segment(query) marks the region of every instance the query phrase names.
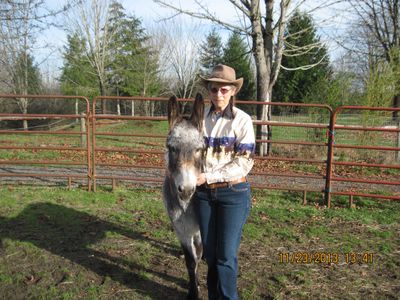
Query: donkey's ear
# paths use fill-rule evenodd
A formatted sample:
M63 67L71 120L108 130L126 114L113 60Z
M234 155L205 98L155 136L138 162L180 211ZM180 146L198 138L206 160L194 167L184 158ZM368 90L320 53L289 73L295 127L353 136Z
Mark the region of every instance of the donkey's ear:
M194 126L198 128L199 131L202 131L203 124L204 110L204 101L202 95L199 93L197 93L194 103L192 113L190 119L190 120Z
M171 129L180 117L179 107L178 104L177 99L175 96L171 96L168 102L168 118L169 128Z

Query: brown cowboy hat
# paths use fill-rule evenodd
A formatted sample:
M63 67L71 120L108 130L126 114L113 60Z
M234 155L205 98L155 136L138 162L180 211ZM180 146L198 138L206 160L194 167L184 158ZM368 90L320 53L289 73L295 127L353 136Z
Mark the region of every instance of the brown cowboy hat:
M234 85L236 88L236 93L238 93L241 88L243 84L243 78L236 79L236 73L234 69L228 66L220 64L217 64L212 70L209 76L207 77L200 76L205 87L206 85L206 88L209 82L214 82Z

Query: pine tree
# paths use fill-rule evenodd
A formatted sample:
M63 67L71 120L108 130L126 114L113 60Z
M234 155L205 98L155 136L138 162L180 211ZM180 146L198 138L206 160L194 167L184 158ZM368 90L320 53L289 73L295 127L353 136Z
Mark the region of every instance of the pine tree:
M61 88L61 92L66 95L83 95L91 98L99 95L99 92L97 84L97 79L94 71L89 62L85 56L86 50L85 42L76 32L75 34L67 36L67 46L65 46L63 56L64 62L60 78Z
M112 52L112 61L109 67L109 79L114 95L117 89L119 94L128 95L139 95L144 96L157 94L159 88L157 55L151 48L146 45L148 39L139 19L133 16L129 16L125 14L123 6L118 1L113 1L110 6L110 23L109 30L113 33L110 48Z
M40 73L37 65L35 65L32 57L26 52L21 52L17 57L14 66L14 70L11 77L11 80L13 88L13 93L23 95L30 94L36 94L40 93L41 87L41 82ZM20 110L23 114L27 114L30 104L29 98L21 97L15 100ZM23 126L24 130L28 130L28 120L23 120Z
M244 81L243 85L240 91L235 97L239 100L255 100L255 86L254 77L250 61L249 50L247 46L244 42L239 33L233 32L231 36L230 36L224 49L223 63L235 69L237 78L243 77ZM255 114L255 107L247 105L237 105L241 108L250 114Z
M15 72L12 79L15 87L14 93L19 94L39 94L41 90L41 78L38 66L34 64L34 61L31 55L23 53L18 56L15 67L14 65Z
M320 84L331 79L331 69L329 65L329 60L326 47L318 47L321 42L316 32L316 28L310 15L296 11L289 21L286 34L285 48L284 55L282 59L282 66L293 70L282 69L279 74L278 79L273 92L273 101L282 102L295 102L302 103L308 101L316 103L317 102L321 103L325 100L319 98L320 93L319 88L326 85ZM295 69L301 66L311 66L315 66L304 69ZM302 49L302 55L290 55L297 52ZM309 97L313 95L314 100ZM314 44L314 48L309 46Z
M202 69L202 73L206 74L210 72L213 67L218 64L222 63L223 59L223 47L221 38L216 29L217 28L213 28L207 37L204 43L201 47L200 54L200 60Z

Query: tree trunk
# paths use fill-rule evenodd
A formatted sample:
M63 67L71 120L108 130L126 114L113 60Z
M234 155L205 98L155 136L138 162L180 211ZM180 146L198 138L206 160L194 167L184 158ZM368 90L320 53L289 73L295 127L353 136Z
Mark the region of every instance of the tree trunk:
M99 84L100 94L101 96L105 96L105 90L104 85L100 77L99 78ZM106 100L104 99L102 99L101 102L101 108L102 114L106 114L107 112L106 104Z
M28 99L27 98L23 98L21 99L22 105L22 112L25 116L28 112L27 103L28 103ZM25 119L23 121L23 128L26 132L28 129L28 121L29 120Z
M131 116L135 116L135 104L134 100L131 100Z
M117 115L120 116L121 114L121 108L119 107L121 107L119 98L117 101Z
M257 108L257 119L263 121L269 121L271 116L271 109L270 105L264 105L258 105ZM256 139L261 140L268 140L271 134L271 129L269 125L258 125L256 131ZM265 156L269 154L270 152L270 144L268 143L262 142L264 143L259 143L257 146L256 152L261 156ZM270 97L271 93L267 91L263 102L270 102Z
M25 118L23 121L23 128L26 132L28 129L28 122Z
M78 115L79 113L79 103L78 99L75 99L75 114ZM79 119L77 117L75 120L75 123L79 123Z
M119 98L117 101L117 115L120 116L121 114L121 102ZM119 90L117 86L117 97L119 97Z
M269 102L271 98L270 78L271 68L271 64L267 60L265 54L265 42L261 22L261 17L259 13L258 1L252 2L254 15L252 15L253 41L253 52L256 64L257 82L257 101L265 102ZM257 119L263 121L268 121L270 106L268 105L257 105ZM256 131L256 139L261 140L268 140L269 126L265 125L258 125ZM267 143L257 143L256 153L263 156L268 154L269 144Z

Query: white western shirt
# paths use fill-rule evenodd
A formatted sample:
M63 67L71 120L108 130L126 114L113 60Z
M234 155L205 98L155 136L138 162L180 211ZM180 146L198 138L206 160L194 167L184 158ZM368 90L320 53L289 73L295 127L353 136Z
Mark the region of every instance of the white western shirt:
M231 118L231 111L227 108L222 115L210 110L212 108L208 106L205 110L204 127L203 131L205 140L206 150L205 156L204 171L206 178L208 184L219 182L224 182L233 181L241 178L247 176L254 164L253 156L255 148L255 139L253 126L251 118L248 114L236 107L233 107L233 118Z

